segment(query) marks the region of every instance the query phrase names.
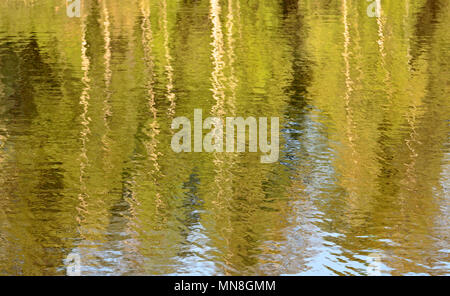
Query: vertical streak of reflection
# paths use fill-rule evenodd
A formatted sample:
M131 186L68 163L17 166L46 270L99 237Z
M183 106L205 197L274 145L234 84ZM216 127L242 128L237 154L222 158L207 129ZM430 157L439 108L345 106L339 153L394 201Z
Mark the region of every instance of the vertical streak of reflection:
M5 170L3 167L3 163L8 155L5 155L6 145L9 137L8 130L2 119L0 122L0 189L1 196L0 203L0 248L6 248L4 243L8 244L5 228L9 226L7 215L9 204L9 194L5 191L2 190L5 188L6 177ZM3 99L5 95L4 91L4 86L2 80L2 76L0 73L0 100L4 100ZM1 261L7 260L7 258L3 258L3 251L0 254ZM0 58L0 65L2 65L1 56Z
M237 14L236 12L238 28L239 35L239 39L242 40L242 27L240 11L241 12L240 4L240 0L236 0L236 6Z
M232 180L231 166L234 164L233 155L229 153L216 153L214 156L215 176L214 181L216 190L216 198L213 202L217 207L218 215L221 217L216 217L217 220L221 220L219 224L225 226L218 230L221 237L225 242L226 250L224 253L225 266L229 268L231 267L230 259L232 256L230 236L232 229L230 218L227 211L230 206L230 198L233 194L231 186ZM215 104L212 108L211 113L214 116L223 119L227 112L225 104L226 99L224 82L225 78L224 72L225 66L224 36L222 30L222 25L220 20L221 8L218 0L210 0L210 19L213 25L211 34L212 40L212 58L213 62L212 83L212 91ZM233 21L232 2L230 0L227 20L228 32L228 43L231 52L233 47L232 36L232 27ZM229 105L233 109L229 111L234 112L234 97ZM229 57L233 58L233 53L230 53ZM227 269L223 272L227 275Z
M377 16L378 34L378 40L377 42L379 46L379 51L380 53L382 66L385 71L386 74L384 82L389 85L391 80L390 73L386 67L387 66L386 59L385 39L384 32L384 14L382 9L381 2L377 4L380 6L379 9L380 14ZM391 90L391 87L386 87L389 100L390 102L392 98Z
M409 21L411 17L409 12L410 8L410 4L409 0L405 0L405 14L403 22L404 26L405 36L404 40L410 40L411 36L409 28ZM412 58L411 50L411 46L410 42L408 42L406 43L407 47L407 51L408 67L409 72L413 71L412 70L411 62Z
M235 74L234 63L235 54L234 51L233 26L234 15L233 10L233 0L228 0L228 12L226 25L227 29L227 41L228 55L228 59L230 70L229 84L231 91L231 97L228 101L228 106L232 109L232 113L234 113L235 107L236 92L237 82L238 82Z
M103 102L103 109L104 115L103 117L105 129L105 133L102 138L103 147L107 154L110 150L109 146L112 146L108 141L108 134L110 130L109 123L108 119L112 116L112 113L110 103L111 94L112 94L110 89L112 77L111 62L111 42L110 23L109 12L107 8L106 1L104 0L103 3L103 10L104 20L103 24L104 30L103 32L105 45L104 46L105 51L104 56L105 71L104 75L105 87L105 98ZM108 167L110 168L111 164L109 162Z
M81 56L83 76L82 81L83 86L82 93L80 97L80 103L82 107L81 121L82 129L80 133L81 146L80 161L80 192L78 196L79 204L77 207L78 214L76 218L79 228L79 233L83 238L83 232L82 225L85 219L83 214L87 213L87 204L85 198L88 197L85 180L85 170L89 161L87 154L87 143L90 132L89 123L90 125L90 119L88 116L89 104L90 96L89 98L90 82L89 74L90 66L90 61L87 55L87 47L86 32L87 30L86 19L84 16L81 21L81 31L82 35L81 46Z
M409 138L405 139L405 143L408 148L410 152L410 162L405 164L406 168L406 172L405 177L409 179L404 182L416 184L416 174L414 168L417 162L418 154L414 148L414 144L420 142L418 139L418 134L416 130L416 125L418 113L418 107L414 99L408 116L406 116L410 129ZM409 10L410 6L409 0L405 0L405 12L404 21L405 39L410 41L411 35L409 32L409 23L408 21L410 18ZM411 61L412 59L410 42L406 42L407 50L407 63L408 71L410 74L412 70ZM409 95L414 96L410 92Z
M147 154L151 159L156 161L155 153L156 149L156 136L152 129L158 128L156 120L155 96L153 88L154 83L153 76L153 62L151 46L153 40L150 21L150 8L147 0L141 0L137 2L138 8L138 18L140 21L141 37L141 41L143 52L143 57L145 69L144 70L149 78L145 85L147 100L147 107L153 121L149 126L146 122L143 128L144 134L150 138L150 141L144 140L143 141ZM124 249L126 254L131 256L134 271L139 270L145 272L139 267L142 263L142 255L140 252L141 243L139 233L144 227L139 219L138 215L139 208L142 206L138 196L139 185L138 174L135 172L130 175L130 180L126 181L126 185L128 190L126 196L124 196L124 201L127 205L127 213L125 232L128 238L124 242L125 247ZM144 170L150 175L153 170ZM148 131L148 126L151 131ZM156 127L154 124L156 121Z
M212 53L213 62L212 83L213 89L212 87L213 97L216 102L215 106L213 108L212 113L219 117L223 117L225 114L224 106L225 100L225 94L223 81L224 79L224 75L223 71L225 67L224 56L224 50L222 26L221 27L220 17L221 9L218 0L211 0L210 3L211 7L210 14L210 18L213 24L212 31L212 36L213 40L211 44L213 48Z
M157 137L159 133L159 124L157 118L157 108L155 107L154 76L154 63L152 53L153 36L150 19L151 9L143 5L141 7L141 11L143 18L141 26L142 30L142 39L144 52L144 56L148 79L146 85L148 101L148 109L152 116L152 120L145 129L145 134L149 137L150 141L145 141L145 145L148 156L153 163L153 170L148 170L148 172L156 183L156 174L160 172L160 166L158 162L158 157L162 154L158 150L158 142ZM168 76L168 86L167 84L168 97L171 103L169 110L169 115L172 116L175 111L175 96L172 92L173 86L173 69L170 63L171 58L168 46L167 16L166 11L167 8L165 0L164 0L163 7L164 44L166 57L167 61L166 72ZM158 212L163 203L160 194L156 193L156 206Z
M141 5L141 14L144 16L141 24L142 34L142 39L144 54L144 58L147 71L148 80L146 84L148 103L147 101L149 111L152 116L152 120L148 127L150 131L146 133L150 140L146 142L146 147L148 155L154 163L154 168L153 172L159 172L160 168L157 159L160 154L157 150L157 146L158 142L157 137L159 133L159 124L157 120L157 110L155 106L154 77L154 65L151 45L153 42L153 35L150 20L150 9Z
M350 106L350 97L353 91L352 87L353 83L350 72L350 53L349 48L351 41L349 28L348 17L348 9L347 0L343 0L343 11L344 33L344 51L343 56L345 64L345 83L346 87L345 96L345 107L347 123L346 127L346 131L349 142L350 147L352 151L352 159L355 164L357 163L356 153L354 141L355 140L352 129L353 129L353 113Z
M225 66L224 55L222 26L220 20L221 9L218 0L210 0L210 18L213 24L211 36L212 36L212 49L213 71L211 75L212 83L212 93L215 103L211 110L211 114L222 119L226 113L225 108L225 93L223 81L224 79L224 75L223 71ZM223 168L224 161L220 155L215 154L214 162L216 169L216 175L215 180L218 190L217 196L219 197L218 204L220 204L221 197L223 194L223 185L225 184L221 178L225 172Z
M3 122L0 122L0 164L3 162L4 158L2 155L4 151L7 139L8 139L8 134L7 129ZM4 90L4 86L2 82L2 76L0 73L0 100L2 100L3 99L5 95ZM0 60L0 66L1 64L1 58Z
M174 86L173 83L173 68L171 63L172 57L170 53L169 40L167 12L167 0L162 0L162 22L164 38L164 44L166 64L165 68L168 81L166 86L167 92L167 97L170 103L168 112L169 116L173 116L175 112L175 95L173 91Z
M111 47L111 26L109 13L106 0L102 0L103 4L102 6L103 14L103 27L104 49L104 77L103 77L105 85L105 97L103 101L103 122L105 130L101 138L103 153L103 160L104 172L109 174L113 169L113 164L111 158L112 156L111 147L114 147L114 144L109 136L111 130L109 122L113 114L110 102L112 94L111 89L112 76L111 63L112 54ZM103 193L104 197L108 195L108 189L106 186Z
M378 34L379 39L378 39L377 43L378 43L380 53L383 59L383 63L386 55L385 51L384 40L384 29L383 18L382 20L383 13L381 5L381 2L377 4L381 7L379 7L379 16L377 16Z

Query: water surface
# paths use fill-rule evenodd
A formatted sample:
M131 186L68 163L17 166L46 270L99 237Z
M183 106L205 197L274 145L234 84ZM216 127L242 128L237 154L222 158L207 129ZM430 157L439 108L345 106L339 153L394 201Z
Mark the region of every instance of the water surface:
M449 191L450 183L450 30L450 2L446 0L382 0L379 18L367 15L368 1L347 0L282 0L278 1L204 0L83 0L80 18L67 16L64 0L0 1L0 275L65 275L64 259L70 254L80 254L82 275L171 275L178 274L201 275L365 275L378 255L382 275L450 275ZM204 116L275 116L280 118L280 158L276 163L262 164L258 153L174 153L171 148L171 121L178 116L192 117L195 108L203 109Z

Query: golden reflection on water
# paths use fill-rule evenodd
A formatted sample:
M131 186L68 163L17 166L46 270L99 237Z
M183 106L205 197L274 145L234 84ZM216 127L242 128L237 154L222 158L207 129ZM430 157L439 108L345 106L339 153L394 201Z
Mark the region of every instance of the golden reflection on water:
M86 189L85 177L86 173L86 167L88 163L87 148L88 136L90 133L89 125L90 121L88 117L89 101L90 100L89 93L90 88L89 84L90 82L89 75L90 61L86 54L87 50L86 31L86 21L83 17L81 24L81 30L82 34L81 43L81 51L82 69L83 75L82 79L83 87L80 99L80 105L82 105L83 110L81 116L81 124L83 128L80 133L81 144L80 165L79 182L80 180L80 193L78 194L79 204L77 207L78 213L76 219L79 225L79 232L82 236L83 231L82 226L83 220L85 220L84 216L87 214L87 204L85 198L87 194Z
M170 102L170 105L168 113L171 117L175 112L175 95L173 91L174 86L173 83L173 68L171 63L172 59L170 52L169 43L169 36L168 27L167 12L168 9L167 4L167 0L162 0L161 3L162 7L161 8L162 25L164 37L164 46L166 62L165 68L167 77L167 97Z
M80 254L82 274L213 274L250 275L309 274L366 275L372 256L379 256L383 274L449 274L449 124L450 4L444 0L384 0L378 17L368 17L366 1L340 0L324 1L271 1L209 0L193 1L141 0L129 5L117 0L84 0L81 18L69 18L60 0L40 1L2 1L0 12L0 274L65 274L64 259L70 254ZM233 116L280 117L280 160L273 164L260 164L258 153L174 153L170 147L172 118L179 116L193 117L194 109L203 109L203 118Z

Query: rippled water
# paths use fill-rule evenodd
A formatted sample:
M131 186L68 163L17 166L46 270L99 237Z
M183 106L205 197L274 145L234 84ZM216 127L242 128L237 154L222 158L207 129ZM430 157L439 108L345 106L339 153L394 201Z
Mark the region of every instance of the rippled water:
M450 171L450 64L450 2L446 0L381 0L380 17L370 17L367 1L338 0L324 1L190 0L82 1L81 18L67 16L65 0L0 1L0 275L49 275L66 273L65 258L70 254L80 255L82 274L303 275L367 275L375 256L382 274L450 274L449 201ZM172 119L178 116L192 117L198 107L207 115L280 117L280 161L269 164L260 163L259 153L176 153L170 148Z

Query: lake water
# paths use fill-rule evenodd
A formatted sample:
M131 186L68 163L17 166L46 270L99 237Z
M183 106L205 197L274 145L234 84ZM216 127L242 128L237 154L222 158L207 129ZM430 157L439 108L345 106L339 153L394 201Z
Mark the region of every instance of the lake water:
M338 0L282 0L278 1L204 0L81 0L80 17L67 12L65 0L12 0L0 2L0 275L65 275L68 256L79 256L81 275L363 275L375 273L395 275L450 275L450 30L450 2L446 0L382 0L378 10L374 1ZM175 153L171 148L172 120L180 115L193 119L194 109L202 109L204 116L279 117L280 127L280 155L275 163L260 163L260 153Z

